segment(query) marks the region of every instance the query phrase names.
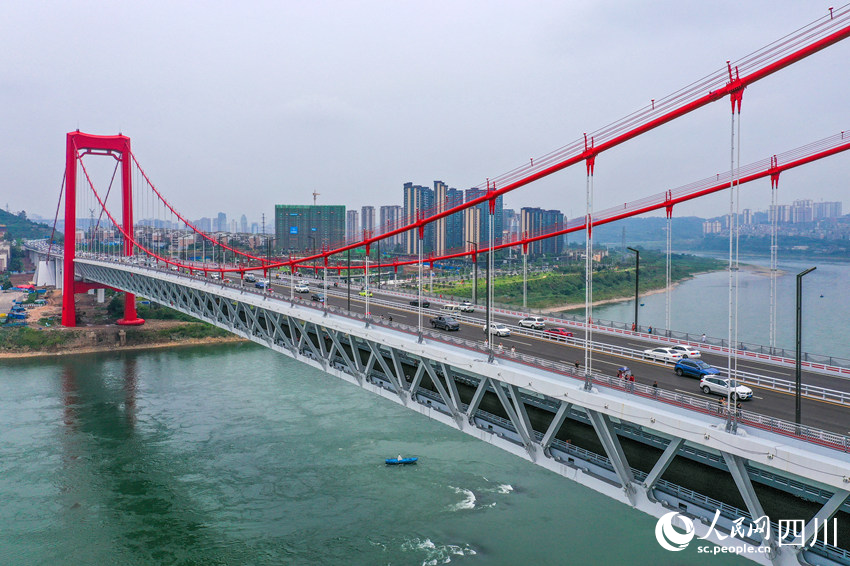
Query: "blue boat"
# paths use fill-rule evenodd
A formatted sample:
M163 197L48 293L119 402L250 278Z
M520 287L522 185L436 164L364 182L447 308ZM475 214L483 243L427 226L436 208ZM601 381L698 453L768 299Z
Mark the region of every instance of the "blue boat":
M386 465L403 465L416 464L418 460L418 457L410 457L406 458L389 458L385 460Z

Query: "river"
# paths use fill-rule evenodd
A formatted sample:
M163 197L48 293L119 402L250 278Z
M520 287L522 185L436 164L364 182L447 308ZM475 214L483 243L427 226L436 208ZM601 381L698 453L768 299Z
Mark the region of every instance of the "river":
M694 544L678 554L661 549L653 535L656 520L500 450L285 357L250 343L1 362L0 369L0 500L0 565L73 564L431 565L436 564L503 565L528 564L744 564L740 557L699 555ZM382 459L400 454L420 457L418 466L386 468Z
M780 274L777 278L777 347L794 350L796 315L796 274L812 266L818 269L803 278L803 298L802 349L806 352L850 359L850 341L845 339L850 326L850 296L847 292L850 275L850 264L837 262L779 261ZM675 286L671 292L671 329L725 340L728 336L729 277L727 270L698 275ZM741 262L760 268L739 270L738 302L738 341L769 345L770 289L769 258L741 258ZM639 321L642 326L664 327L666 319L666 293L658 293L640 298ZM594 319L630 322L634 319L634 299L593 307Z

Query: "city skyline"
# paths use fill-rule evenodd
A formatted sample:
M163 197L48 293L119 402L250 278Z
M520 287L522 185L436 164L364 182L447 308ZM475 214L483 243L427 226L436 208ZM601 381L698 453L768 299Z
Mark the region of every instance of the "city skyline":
M338 4L333 11L341 17L329 21L322 5L280 5L259 11L223 4L198 12L187 5L149 6L110 5L96 14L67 5L12 4L5 13L7 32L0 41L9 57L0 62L6 88L0 90L7 131L15 141L0 157L10 208L50 217L61 186L64 134L75 129L102 135L125 133L149 176L178 209L195 218L233 207L235 193L246 210L269 211L285 192L288 202L309 204L314 190L323 205L348 200L346 206L361 208L410 179L452 179L454 187L470 188L569 143L647 105L827 14L826 8L786 0L681 4L669 0L647 7L626 2L575 4L494 4L482 13L448 3L423 5ZM741 164L751 163L837 133L846 127L839 115L850 78L840 70L850 54L850 42L841 42L747 88L742 101ZM646 196L729 170L729 104L720 101L598 157L594 184L597 207ZM584 204L585 167L577 166L512 193L514 207L551 205L579 217ZM779 190L836 201L847 191L845 154L783 174ZM722 215L729 199L723 193L701 200L700 207L679 204L673 214L690 215L701 208ZM741 208L754 208L770 194L768 180L743 187ZM281 157L263 161L247 146L232 146L222 132L233 133ZM205 30L228 28L231 41L225 46ZM68 27L87 31L73 36L70 45L58 39ZM121 58L98 47L110 43L121 45ZM207 88L209 76L219 78L219 89ZM326 153L334 154L334 167L325 167ZM304 59L284 55L304 51ZM184 20L198 24L184 31Z

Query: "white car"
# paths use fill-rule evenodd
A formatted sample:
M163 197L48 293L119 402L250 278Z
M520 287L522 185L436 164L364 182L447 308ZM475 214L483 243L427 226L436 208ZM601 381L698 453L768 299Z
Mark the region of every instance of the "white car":
M530 316L518 321L518 326L523 327L540 330L545 327L545 322L543 318L534 316Z
M214 280L216 280L221 279L221 275L218 273L210 273L209 277Z
M490 334L492 334L501 337L507 337L511 335L510 329L505 325L501 323L492 322L490 325ZM481 329L487 333L487 328L486 326Z
M306 285L299 284L294 287L294 292L299 293L306 293L310 292L309 287Z
M474 305L469 301L464 301L458 306L458 310L462 312L471 313L475 311Z
M692 347L684 345L675 345L670 347L671 350L678 352L682 355L682 359L688 359L686 358L696 359L700 359L701 355L700 351Z
M678 361L682 358L682 353L669 347L658 347L649 349L643 351L643 358L648 359L665 362L674 363Z
M727 396L731 387L729 379L716 376L706 376L701 379L700 383L700 387L705 394L715 394L723 396ZM732 399L737 400L750 400L753 395L753 391L748 387L741 385L737 385L732 391Z

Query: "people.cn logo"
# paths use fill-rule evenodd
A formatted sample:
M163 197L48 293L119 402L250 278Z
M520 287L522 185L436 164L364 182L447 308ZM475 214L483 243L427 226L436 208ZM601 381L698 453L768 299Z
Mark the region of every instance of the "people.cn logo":
M655 535L658 542L661 547L669 551L680 551L686 548L695 535L695 529L693 523L690 518L681 515L677 512L671 512L662 516L658 521L655 530ZM673 521L677 516L681 524L680 528L684 529L684 534L673 526Z

